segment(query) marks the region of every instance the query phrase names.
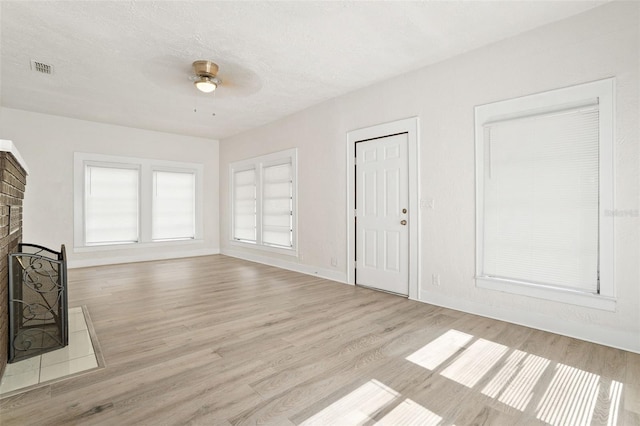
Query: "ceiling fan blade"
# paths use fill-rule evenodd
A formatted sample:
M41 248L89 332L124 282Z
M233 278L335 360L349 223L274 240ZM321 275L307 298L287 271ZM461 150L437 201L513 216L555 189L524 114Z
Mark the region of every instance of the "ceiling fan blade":
M216 96L238 96L242 97L249 96L259 91L262 87L262 82L260 76L250 69L233 62L218 61L219 69L217 77L223 81L217 92Z
M194 76L190 62L186 61L182 58L174 56L165 55L155 57L145 61L140 65L141 71L148 79L154 85L161 88L172 91L179 87L187 88L192 85L190 78Z

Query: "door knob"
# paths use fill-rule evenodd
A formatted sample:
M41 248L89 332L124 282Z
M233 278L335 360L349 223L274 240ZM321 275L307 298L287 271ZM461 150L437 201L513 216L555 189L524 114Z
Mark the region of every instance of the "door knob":
M405 220L401 220L400 224L402 225L406 225L407 223L407 221Z

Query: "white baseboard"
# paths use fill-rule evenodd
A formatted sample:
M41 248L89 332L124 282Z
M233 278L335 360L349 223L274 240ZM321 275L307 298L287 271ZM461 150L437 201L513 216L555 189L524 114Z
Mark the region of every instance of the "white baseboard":
M537 329L612 347L640 354L640 335L629 331L623 331L597 325L579 323L567 321L559 321L555 318L527 311L517 311L507 308L486 305L474 302L457 299L437 293L430 293L422 291L420 301L431 304L473 314Z
M309 275L317 276L329 280L347 284L347 276L345 272L322 268L270 257L238 250L223 248L221 254L250 261L268 265Z
M208 249L185 250L156 253L158 252L147 252L133 255L106 257L103 255L87 259L83 259L69 260L67 265L69 269L87 267L108 265L149 261L181 258L205 256L209 255L220 254L220 248L206 248ZM95 255L101 255L98 251Z

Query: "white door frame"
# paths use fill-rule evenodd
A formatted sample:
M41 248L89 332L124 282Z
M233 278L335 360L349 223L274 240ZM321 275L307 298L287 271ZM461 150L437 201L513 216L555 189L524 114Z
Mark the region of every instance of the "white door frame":
M407 133L408 139L408 179L409 205L408 209L409 235L409 299L419 300L419 238L420 234L419 189L419 121L417 116L409 118L355 130L347 132L347 174L346 178L347 186L347 213L347 283L355 286L355 249L356 245L355 236L355 146L356 142L402 133Z

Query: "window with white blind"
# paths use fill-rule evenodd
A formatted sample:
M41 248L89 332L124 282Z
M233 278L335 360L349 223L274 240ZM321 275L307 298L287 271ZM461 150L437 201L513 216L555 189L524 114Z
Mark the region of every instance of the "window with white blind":
M191 239L195 238L196 225L195 221L196 213L196 174L192 172L182 172L153 170L152 235L153 241L184 239Z
M232 241L241 244L250 244L252 247L296 255L296 150L292 149L234 163L230 165L232 220Z
M272 245L278 247L284 247L291 248L293 239L293 191L292 164L290 159L286 159L284 163L271 164L263 166L262 193L262 239L264 244Z
M613 79L596 82L476 107L477 239L476 283L480 287L605 309L615 309L613 278L613 222L603 213L613 206Z
M199 164L83 153L74 153L74 251L85 251L123 247L145 247L161 244L173 244L177 241L197 241L202 239L202 182L203 166Z
M233 202L234 220L233 238L238 241L252 242L255 243L257 238L257 219L256 215L257 201L256 170L254 167L247 170L234 171L233 179L234 185L233 190L234 204Z
M88 245L96 245L134 243L139 240L139 178L140 170L135 168L111 167L87 165L85 179L85 240Z

